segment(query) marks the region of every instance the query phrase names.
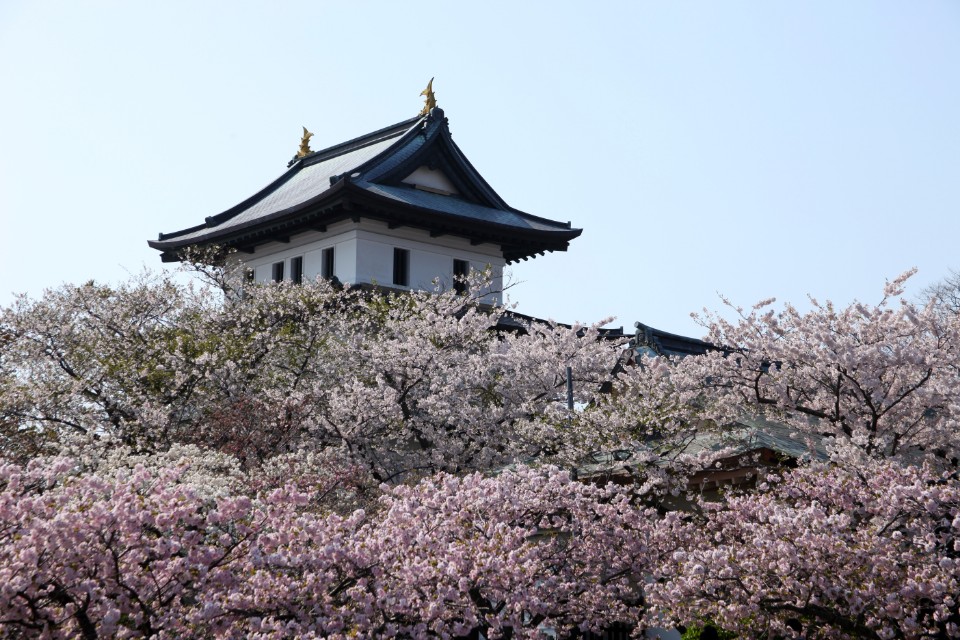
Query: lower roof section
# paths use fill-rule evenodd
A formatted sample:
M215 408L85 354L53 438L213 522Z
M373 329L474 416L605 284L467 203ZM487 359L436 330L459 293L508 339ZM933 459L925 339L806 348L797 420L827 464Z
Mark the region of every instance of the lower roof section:
M161 251L163 261L178 261L182 251L188 247L216 245L253 253L257 246L308 230L326 231L326 226L342 220L367 218L384 221L394 228L406 226L427 230L435 237L450 235L468 239L475 244L488 243L500 246L504 259L511 262L552 251L566 251L570 241L581 234L583 230L512 211L506 211L458 200L453 197L421 191L411 186L388 186L366 183L359 184L343 180L319 198L260 218L217 228L198 228L175 234L162 234L159 240L149 242L150 246Z

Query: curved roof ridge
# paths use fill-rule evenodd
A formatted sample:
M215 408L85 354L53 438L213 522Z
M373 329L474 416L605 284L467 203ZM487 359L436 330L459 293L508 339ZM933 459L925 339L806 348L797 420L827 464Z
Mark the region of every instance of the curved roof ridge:
M378 142L407 133L420 121L425 118L417 116L370 133L345 141L317 151L298 159L299 163L306 166L315 162L323 161Z
M572 221L561 222L544 217L529 213L508 205L507 210L518 214L542 223L550 223L572 229Z
M364 180L373 182L394 171L398 165L403 165L407 158L397 159L399 151L417 137L409 134L415 130L417 135L422 134L425 143L435 136L445 119L440 110L440 118L433 117L433 113L423 118L423 125L411 128L408 134L397 140L397 143L360 165L357 169L365 173ZM396 160L391 167L387 162L388 160Z
M445 127L444 135L442 137L449 145L451 150L455 155L458 161L484 189L494 201L501 205L504 209L520 212L508 204L493 188L473 165L453 139L448 127Z
M410 142L425 132L424 124L429 124L432 116L419 117L412 120L413 124L389 146L385 148L372 157L351 168L351 173L359 172L364 173L375 170L380 165L389 159L396 156L397 152ZM369 145L356 146L357 150ZM389 139L388 137L378 139L377 141ZM425 137L430 137L427 132ZM363 179L367 179L365 175Z

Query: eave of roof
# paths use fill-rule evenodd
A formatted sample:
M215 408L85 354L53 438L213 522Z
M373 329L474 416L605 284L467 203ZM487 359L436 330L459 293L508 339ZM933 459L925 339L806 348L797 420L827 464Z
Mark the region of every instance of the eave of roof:
M634 322L636 331L630 343L633 348L638 349L646 347L651 349L658 354L672 356L702 355L710 351L723 350L717 345L698 339L668 332L651 327L640 322Z
M183 240L150 241L150 246L165 252L165 261L176 261L176 252L184 247L203 242L238 248L250 247L265 242L278 235L287 236L312 229L325 230L326 226L341 220L356 218L378 219L393 225L429 229L433 235L452 235L470 238L475 243L490 243L500 245L506 260L511 262L549 251L565 251L570 241L582 234L582 230L563 226L551 229L536 225L525 227L494 219L504 212L472 205L467 212L445 211L429 206L421 206L415 202L405 202L375 190L371 190L344 179L339 181L329 190L309 201L285 210L205 235L203 241ZM426 196L443 199L447 197L407 188L413 200Z

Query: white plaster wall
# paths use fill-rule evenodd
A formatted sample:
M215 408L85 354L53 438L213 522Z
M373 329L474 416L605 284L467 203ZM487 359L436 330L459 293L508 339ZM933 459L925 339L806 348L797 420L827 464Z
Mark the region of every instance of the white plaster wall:
M303 255L303 276L304 280L312 280L322 273L322 255L323 247L319 247L315 249L307 250ZM337 247L335 246L335 258L336 260Z
M313 279L320 275L322 268L322 249L334 247L334 275L344 282L355 281L355 224L348 222L332 225L326 233L315 231L311 231L292 236L289 243L272 242L257 246L254 254L235 253L247 268L253 268L256 282L272 282L272 264L281 261L285 262L284 279L290 280L290 259L299 256L304 257L303 274L304 279Z
M466 259L443 252L422 249L411 253L410 284L412 288L427 290L431 290L435 287L434 280L438 278L438 284L445 290L452 289L453 259Z
M246 267L253 268L256 282L268 282L272 280L272 265L282 260L285 264L284 278L290 280L290 259L297 256L304 257L304 279L312 279L320 275L322 267L322 249L334 247L335 275L343 283L374 283L385 286L393 286L393 248L402 248L410 251L409 282L412 289L434 290L433 280L438 278L444 289L452 288L454 259L467 260L473 270L481 271L489 265L492 269L494 282L489 302L501 302L500 292L505 262L498 246L490 244L471 245L469 240L453 236L430 237L427 231L403 227L391 230L385 222L362 220L358 223L346 221L330 226L327 232L309 231L292 237L289 243L273 242L258 246L254 254L236 254Z
M335 269L335 274L342 283L358 283L357 268L358 245L355 237L352 233L351 236L338 243L334 253Z
M487 244L474 246L466 239L453 236L442 236L432 239L427 231L405 228L390 230L386 224L373 222L358 230L358 251L357 272L358 282L374 282L391 286L393 275L393 248L402 248L410 251L409 281L411 289L434 290L434 280L438 279L444 289L453 288L453 259L467 260L473 270L481 271L490 266L493 274L492 293L487 302L501 302L502 275L505 262L498 246Z
M402 246L399 242L378 242L369 238L363 237L357 239L356 273L358 282L375 283L392 287L393 247Z

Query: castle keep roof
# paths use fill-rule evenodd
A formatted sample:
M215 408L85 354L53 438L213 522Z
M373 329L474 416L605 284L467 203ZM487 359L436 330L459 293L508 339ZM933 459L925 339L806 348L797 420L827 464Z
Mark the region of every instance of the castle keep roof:
M252 254L256 246L274 240L286 240L293 234L310 230L325 231L328 224L347 219L373 218L387 222L391 228L406 226L429 230L434 237L447 234L467 238L474 244L489 243L499 245L507 262L528 258L546 251L566 250L569 242L583 232L570 225L529 214L508 206L474 168L451 138L448 122L441 108L435 107L426 115L413 118L331 147L294 158L286 172L257 193L224 212L206 218L202 224L170 233L163 233L148 245L161 251L163 261L177 261L181 250L194 246L222 245ZM436 176L431 180L410 180L414 175Z

